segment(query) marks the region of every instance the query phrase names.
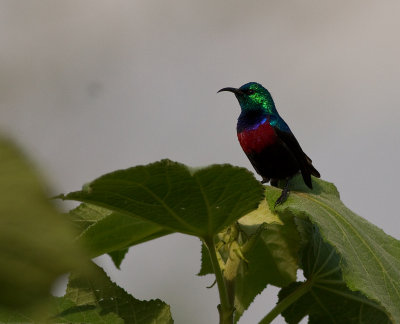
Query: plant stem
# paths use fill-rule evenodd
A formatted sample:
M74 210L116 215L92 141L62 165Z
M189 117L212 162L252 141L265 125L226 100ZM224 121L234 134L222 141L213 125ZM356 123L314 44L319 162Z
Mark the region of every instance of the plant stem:
M260 324L269 324L288 307L302 296L308 292L311 288L313 284L313 280L307 280L289 295L277 304L259 323Z
M208 249L210 256L211 261L216 278L216 280L219 292L220 301L220 305L218 305L218 309L220 317L220 324L233 324L233 314L234 308L230 301L228 289L221 270L216 253L214 238L204 239L204 242Z

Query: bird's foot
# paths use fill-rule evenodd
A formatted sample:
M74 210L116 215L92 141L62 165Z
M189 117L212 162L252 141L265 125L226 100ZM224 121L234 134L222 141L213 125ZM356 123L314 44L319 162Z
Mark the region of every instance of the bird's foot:
M282 192L280 196L276 201L274 207L275 207L285 202L287 199L289 195L290 192L291 191L283 189L285 190L282 190Z
M288 179L282 191L280 196L276 201L274 207L275 207L283 203L287 200L288 197L290 192L288 184Z

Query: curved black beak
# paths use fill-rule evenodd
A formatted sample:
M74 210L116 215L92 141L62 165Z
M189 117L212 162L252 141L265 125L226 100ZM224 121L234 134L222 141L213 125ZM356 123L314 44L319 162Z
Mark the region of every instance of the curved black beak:
M231 92L235 94L241 94L242 92L241 90L236 88L231 87L228 87L220 89L217 93L225 91Z

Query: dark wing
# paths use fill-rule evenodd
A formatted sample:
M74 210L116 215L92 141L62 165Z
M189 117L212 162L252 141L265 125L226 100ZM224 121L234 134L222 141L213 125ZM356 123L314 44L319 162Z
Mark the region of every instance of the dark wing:
M288 150L294 155L299 164L303 179L306 185L310 188L312 188L311 174L319 178L320 176L319 172L314 168L312 164L312 160L304 153L295 137L292 132L283 131L276 127L274 127L276 133L279 139L281 139L283 143L287 146Z

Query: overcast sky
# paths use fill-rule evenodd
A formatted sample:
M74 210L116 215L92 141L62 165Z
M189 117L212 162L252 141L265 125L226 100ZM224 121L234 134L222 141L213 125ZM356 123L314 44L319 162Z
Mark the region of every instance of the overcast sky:
M216 163L230 163L252 169L237 140L235 128L239 107L233 95L215 94L221 87L238 86L250 81L260 82L271 91L280 114L287 122L323 178L336 184L346 205L396 238L400 238L400 218L396 209L400 179L399 173L400 69L400 1L394 1L237 1L197 1L173 0L167 1L93 1L26 1L2 0L0 4L0 130L16 139L31 156L47 179L54 193L77 190L86 182L113 170L151 162L167 157L194 166ZM200 243L196 238L176 234L132 248L122 265L122 271L115 270L106 256L100 260L112 278L139 299L160 298L170 304L176 323L216 323L217 290L204 288L213 282L213 277L198 278ZM240 323L255 323L274 306L277 289L258 297Z

